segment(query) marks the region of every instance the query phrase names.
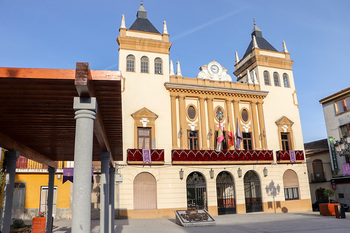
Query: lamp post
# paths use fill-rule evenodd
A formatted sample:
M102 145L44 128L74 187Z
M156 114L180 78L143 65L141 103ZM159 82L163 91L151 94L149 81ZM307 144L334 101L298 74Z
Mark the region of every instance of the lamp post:
M343 137L340 141L336 141L336 143L334 144L337 154L341 157L345 156L346 157L346 161L349 162L350 158L350 135L348 134L347 134L343 136Z

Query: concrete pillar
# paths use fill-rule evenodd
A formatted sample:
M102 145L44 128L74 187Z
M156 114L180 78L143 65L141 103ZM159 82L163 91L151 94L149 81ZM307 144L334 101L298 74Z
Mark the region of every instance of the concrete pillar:
M177 149L178 148L177 131L176 107L176 96L173 94L171 94L171 108L172 126L172 145L173 149Z
M9 152L8 150L7 165L7 173L9 174L9 178L7 182L6 181L5 193L5 197L4 195L5 201L5 206L3 210L3 225L2 232L5 233L9 233L10 231L12 208L13 201L13 197L15 178L16 163L19 156L19 152L10 150Z
M110 167L109 170L109 191L109 215L110 219L109 226L109 233L113 233L114 232L115 218L115 169L114 167Z
M75 146L74 157L74 176L73 195L72 218L72 232L77 233L91 233L91 176L92 164L93 142L93 131L94 123L97 107L96 98L80 97L74 97L74 105L76 124Z
M200 149L205 150L209 149L208 148L207 145L207 135L206 122L205 105L205 98L203 97L199 97L200 107L200 120L201 126L202 148Z
M104 152L100 152L101 168L100 199L100 232L103 233L107 233L109 228L109 223L108 225L109 217L109 164L111 153L107 151L102 151Z
M47 205L47 209L46 228L46 233L50 233L52 232L52 228L53 222L52 220L53 206L54 186L54 180L56 169L52 167L50 167L48 169L49 175L48 192Z

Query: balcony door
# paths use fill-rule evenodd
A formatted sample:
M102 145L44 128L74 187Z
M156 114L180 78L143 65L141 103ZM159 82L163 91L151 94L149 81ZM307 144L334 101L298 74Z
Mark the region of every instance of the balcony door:
M151 128L145 127L139 127L138 130L138 149L151 149Z

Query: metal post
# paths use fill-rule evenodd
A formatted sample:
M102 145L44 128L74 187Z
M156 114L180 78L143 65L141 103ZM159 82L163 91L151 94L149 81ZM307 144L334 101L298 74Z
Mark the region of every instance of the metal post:
M115 169L114 167L110 167L109 170L109 185L110 190L109 197L109 214L110 218L109 229L109 233L113 233L114 232L115 216Z
M51 167L48 168L49 175L48 192L47 205L47 209L46 228L46 233L50 233L52 232L53 220L52 213L53 215L53 205L54 187L54 178L56 170L55 168Z
M100 152L101 166L101 178L100 199L100 232L103 233L107 233L109 228L108 219L109 221L109 183L109 170L110 152L106 151L102 151L104 152Z

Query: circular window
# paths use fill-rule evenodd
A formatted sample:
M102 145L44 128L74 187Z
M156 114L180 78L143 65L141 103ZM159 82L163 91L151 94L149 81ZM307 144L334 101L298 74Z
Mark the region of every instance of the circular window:
M217 107L216 112L216 117L220 122L223 118L224 116L223 113L223 109L222 111L221 107Z
M248 120L248 111L245 109L243 109L241 115L242 118L244 122L247 122Z
M196 116L196 111L194 107L195 106L189 106L188 109L188 117L192 120L194 120Z

